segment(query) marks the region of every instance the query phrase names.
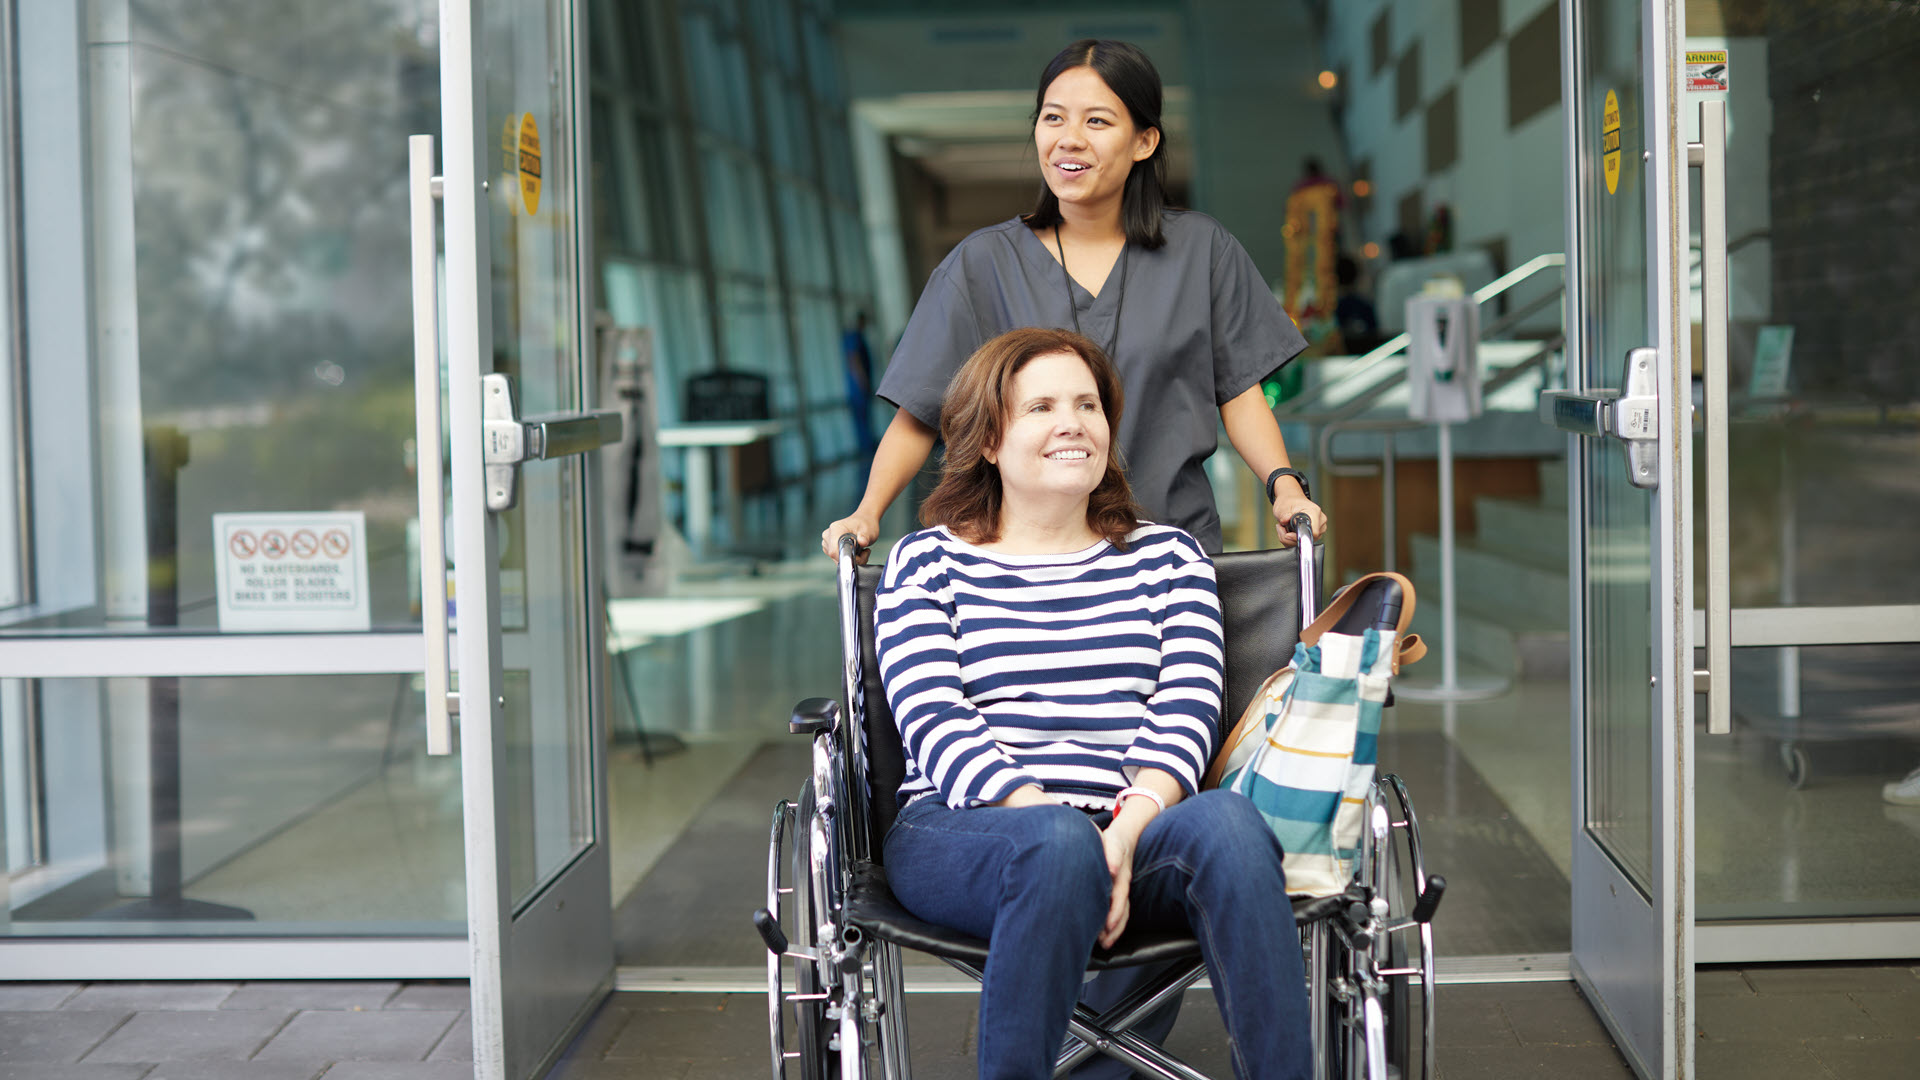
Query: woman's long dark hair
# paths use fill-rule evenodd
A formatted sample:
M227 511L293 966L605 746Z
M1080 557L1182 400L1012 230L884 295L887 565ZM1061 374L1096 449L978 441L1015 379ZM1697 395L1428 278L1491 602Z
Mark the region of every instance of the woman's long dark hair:
M1122 223L1128 242L1150 251L1165 245L1160 213L1167 204L1166 137L1161 118L1163 94L1161 79L1148 56L1135 45L1115 40L1084 39L1067 46L1050 61L1041 74L1031 123L1037 122L1049 86L1065 71L1082 66L1091 68L1124 103L1137 130L1160 129L1161 137L1151 156L1133 164L1123 192ZM1043 178L1034 209L1021 220L1030 227L1038 229L1060 225L1062 219L1057 198Z

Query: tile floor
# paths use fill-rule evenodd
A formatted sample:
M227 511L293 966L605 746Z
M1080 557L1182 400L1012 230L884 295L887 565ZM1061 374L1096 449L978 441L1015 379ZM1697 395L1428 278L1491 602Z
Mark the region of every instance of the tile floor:
M0 984L0 1080L453 1080L471 1075L465 986L459 983ZM1909 1080L1920 1073L1920 967L1901 964L1783 965L1704 969L1698 976L1697 1074L1704 1080ZM759 1080L767 1075L764 998L757 994L614 994L594 1015L550 1074L553 1080ZM1631 1078L1631 1071L1571 982L1452 985L1440 987L1437 1075L1443 1078ZM973 1075L974 997L968 994L910 994L910 1034L918 1080L962 1080ZM1208 992L1194 990L1168 1043L1180 1056L1212 1075L1229 1076L1223 1034Z
M0 984L0 1080L314 1080L454 1080L472 1075L466 983L355 982Z

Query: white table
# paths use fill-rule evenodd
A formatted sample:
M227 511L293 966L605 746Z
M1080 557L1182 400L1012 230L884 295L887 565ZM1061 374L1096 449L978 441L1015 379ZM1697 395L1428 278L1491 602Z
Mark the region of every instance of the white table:
M661 427L658 432L659 446L686 448L685 465L686 522L688 542L699 555L707 555L711 540L712 508L711 494L715 457L722 449L745 446L777 436L786 429L783 421L765 420L761 421L711 421L687 423ZM741 536L742 516L738 493L730 488L726 496L726 512L731 536L737 541Z

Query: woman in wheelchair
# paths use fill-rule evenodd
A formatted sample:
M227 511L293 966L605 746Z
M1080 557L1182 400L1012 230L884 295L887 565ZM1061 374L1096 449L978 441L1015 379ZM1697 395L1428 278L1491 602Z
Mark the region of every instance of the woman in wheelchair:
M898 818L885 839L884 857L894 895L915 915L989 940L977 1038L981 1078L1050 1077L1090 956L1135 927L1190 926L1200 944L1227 1029L1236 1077L1308 1077L1312 1053L1300 940L1288 912L1281 848L1252 804L1237 793L1197 790L1221 732L1222 633L1213 566L1192 535L1142 520L1110 441L1123 409L1119 377L1099 346L1074 332L1029 328L1002 334L976 351L952 381L940 414L946 453L940 484L922 508L924 528L894 547L876 595L875 633L881 676L909 758Z

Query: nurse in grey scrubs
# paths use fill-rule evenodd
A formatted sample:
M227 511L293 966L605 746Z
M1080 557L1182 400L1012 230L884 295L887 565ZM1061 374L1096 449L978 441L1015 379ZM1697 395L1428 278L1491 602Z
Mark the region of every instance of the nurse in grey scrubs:
M1296 542L1287 522L1304 511L1323 532L1326 519L1289 463L1285 442L1258 383L1307 345L1237 240L1204 214L1166 207L1160 78L1144 52L1124 42L1083 40L1067 47L1046 66L1037 91L1034 137L1045 182L1033 212L972 233L934 270L886 370L877 394L899 407L877 450L860 507L822 532L822 551L832 558L840 535L853 532L863 547L877 539L879 518L928 458L936 438L941 400L952 375L982 342L1022 326L1071 327L1101 343L1121 371L1128 408L1116 439L1137 499L1155 520L1190 531L1210 553L1222 549L1221 527L1202 462L1217 449L1216 414L1237 453L1266 483L1283 544Z
M841 535L852 532L864 548L877 540L879 518L926 461L935 441L943 395L953 374L980 345L1007 330L1029 326L1072 328L1101 344L1120 370L1127 407L1115 437L1136 499L1156 521L1186 529L1212 554L1222 550L1222 529L1202 462L1217 449L1217 414L1239 456L1265 481L1283 545L1297 542L1288 523L1298 513L1308 513L1318 536L1326 520L1289 461L1282 434L1258 383L1305 348L1305 340L1264 283L1246 251L1220 224L1203 214L1166 208L1160 77L1143 51L1123 42L1082 40L1056 54L1040 76L1033 133L1045 182L1033 212L971 234L935 269L893 354L877 394L899 407L876 452L864 497L856 511L823 530L822 549L833 558ZM1098 1011L1113 1006L1150 972L1123 968L1090 982L1081 1000ZM1157 1043L1171 1030L1180 1004L1178 997L1133 1030ZM1130 1070L1102 1056L1074 1070L1075 1080L1121 1080Z

